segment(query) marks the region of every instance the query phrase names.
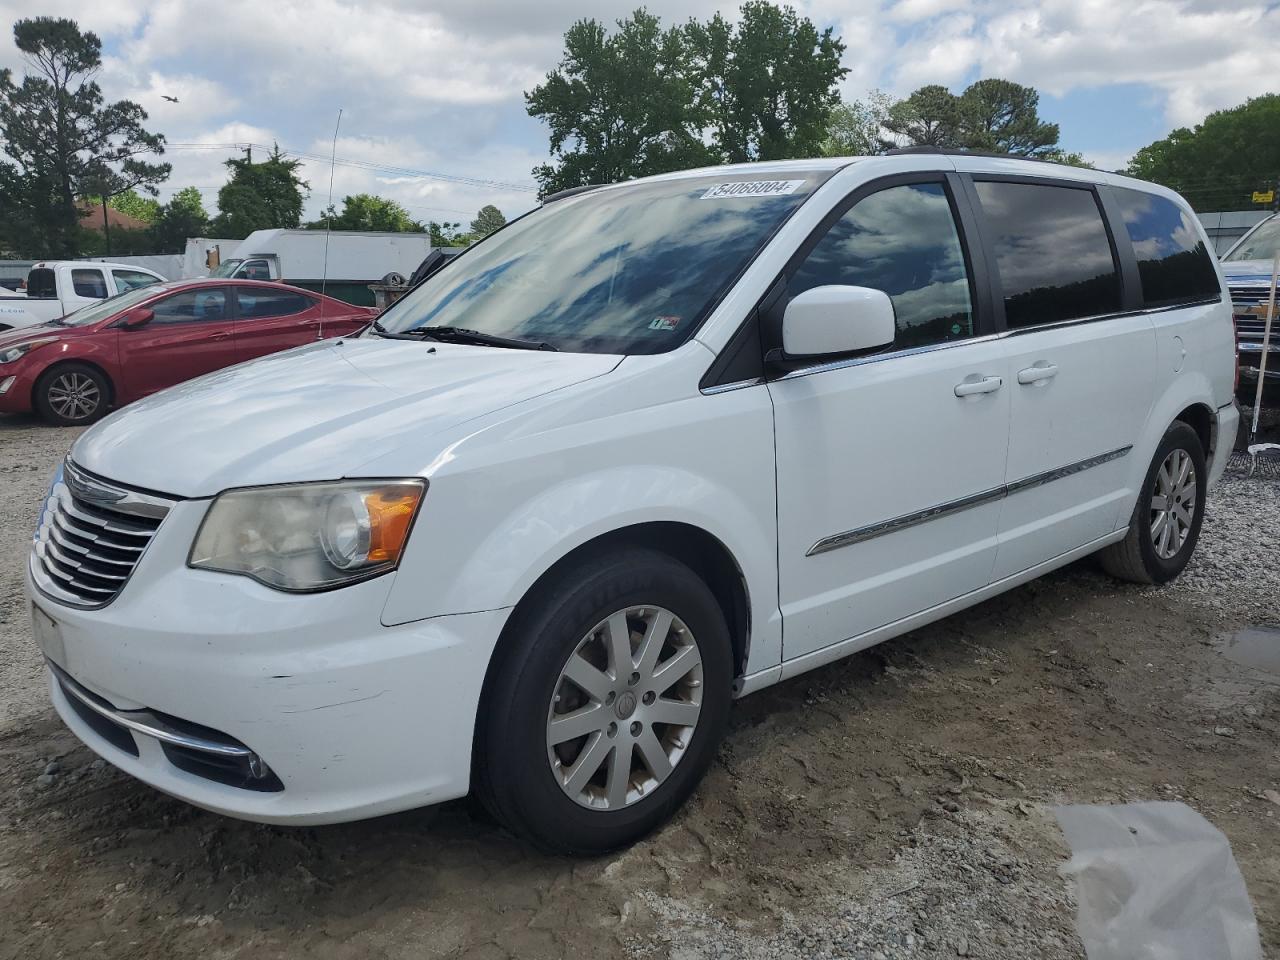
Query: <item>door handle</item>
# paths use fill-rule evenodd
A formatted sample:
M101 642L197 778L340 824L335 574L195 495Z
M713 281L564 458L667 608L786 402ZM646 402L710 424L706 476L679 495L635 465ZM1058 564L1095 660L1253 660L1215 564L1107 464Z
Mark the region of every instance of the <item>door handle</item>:
M966 380L956 385L954 389L955 396L961 398L973 395L991 393L1001 388L1004 379L997 376L992 376L971 380Z
M1058 368L1055 364L1039 363L1019 371L1017 377L1019 383L1023 385L1030 385L1047 381L1056 376Z
M226 332L219 332L221 333L216 333L209 337L209 341L221 341L229 339L231 335Z

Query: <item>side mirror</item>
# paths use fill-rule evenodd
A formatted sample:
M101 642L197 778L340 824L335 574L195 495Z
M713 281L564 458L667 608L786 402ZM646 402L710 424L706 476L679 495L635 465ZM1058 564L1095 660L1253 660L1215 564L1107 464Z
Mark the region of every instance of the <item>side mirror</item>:
M882 291L865 287L841 285L827 285L808 289L794 298L786 305L782 325L782 346L786 358L815 357L845 354L882 347L892 343L896 335L895 315L891 299Z
M126 329L137 329L151 322L154 317L154 312L151 308L141 307L132 310L125 314L119 324L120 327Z

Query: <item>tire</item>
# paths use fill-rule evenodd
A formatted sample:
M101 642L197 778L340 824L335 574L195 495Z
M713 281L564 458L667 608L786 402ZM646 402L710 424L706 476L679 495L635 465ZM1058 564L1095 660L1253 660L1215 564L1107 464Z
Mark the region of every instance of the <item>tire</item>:
M632 843L665 822L688 798L711 764L727 726L734 670L729 632L721 608L705 583L687 566L653 549L630 548L589 558L562 571L517 611L496 656L498 672L487 682L477 724L475 793L499 822L548 852L594 856ZM627 653L608 653L619 616L628 640ZM659 635L663 641L655 654L646 640ZM613 666L626 654L632 659L620 671ZM657 717L690 721L693 725L664 722Z
M1104 570L1118 579L1141 584L1163 584L1177 577L1188 563L1197 543L1204 512L1207 474L1205 454L1197 434L1189 425L1177 420L1166 431L1149 467L1125 539L1103 549L1098 555ZM1187 465L1187 476L1195 489L1177 485L1183 464ZM1174 503L1182 509L1165 510L1158 505L1168 503L1171 480ZM1194 506L1188 519L1185 507L1188 502Z
M41 375L34 389L34 404L38 413L51 424L62 426L79 426L91 423L102 417L109 410L111 395L110 383L101 371L89 365L76 363L65 363L52 368Z

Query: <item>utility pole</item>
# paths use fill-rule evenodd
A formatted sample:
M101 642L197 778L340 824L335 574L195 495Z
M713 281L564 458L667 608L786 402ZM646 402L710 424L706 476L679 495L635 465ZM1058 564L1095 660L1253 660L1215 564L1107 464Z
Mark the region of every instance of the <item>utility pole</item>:
M107 197L104 194L102 198L104 238L105 256L110 257L110 240Z

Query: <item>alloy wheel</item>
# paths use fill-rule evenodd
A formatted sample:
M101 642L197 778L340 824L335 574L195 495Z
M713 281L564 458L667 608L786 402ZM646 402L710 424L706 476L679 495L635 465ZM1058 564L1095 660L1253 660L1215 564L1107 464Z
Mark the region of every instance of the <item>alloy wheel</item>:
M68 420L81 420L92 416L101 402L101 392L99 386L90 376L77 372L68 372L57 377L50 385L48 391L48 401L51 408L60 416Z
M1195 468L1190 455L1179 447L1170 452L1157 472L1150 507L1150 532L1156 553L1161 559L1169 560L1178 554L1190 533L1196 509L1197 493L1197 481Z
M571 653L554 687L546 728L547 758L562 790L579 805L598 810L618 810L649 796L668 778L689 747L699 719L703 692L702 660L698 644L688 627L670 611L650 604L618 610L592 628Z

